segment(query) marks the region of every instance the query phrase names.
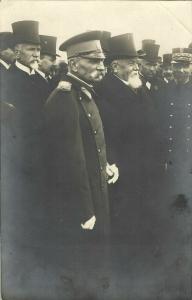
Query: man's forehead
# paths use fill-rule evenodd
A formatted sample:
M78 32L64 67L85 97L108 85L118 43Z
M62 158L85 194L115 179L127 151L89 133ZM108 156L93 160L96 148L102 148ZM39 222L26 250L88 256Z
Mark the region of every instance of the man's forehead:
M186 62L179 62L171 64L174 65L172 66L176 68L187 67L185 68L189 67L190 63Z

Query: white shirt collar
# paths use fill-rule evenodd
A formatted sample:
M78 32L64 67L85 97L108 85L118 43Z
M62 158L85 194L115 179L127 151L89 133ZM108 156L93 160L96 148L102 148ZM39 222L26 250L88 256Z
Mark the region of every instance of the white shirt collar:
M11 64L6 63L6 62L1 59L0 58L0 63L8 70L10 68Z
M17 61L16 60L15 65L16 67L25 72L29 75L34 75L35 74L35 70L34 69L30 70L30 68L24 65Z
M146 83L146 87L150 90L151 88L151 84L148 80Z
M46 77L45 73L38 69L35 71L46 80L47 80Z
M114 77L115 76L120 80L126 85L128 86L128 82L122 79L116 75L114 73Z

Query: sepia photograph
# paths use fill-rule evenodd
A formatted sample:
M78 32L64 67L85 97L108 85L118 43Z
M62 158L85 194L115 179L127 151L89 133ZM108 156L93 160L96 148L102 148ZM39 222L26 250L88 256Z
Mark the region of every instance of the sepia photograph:
M0 220L1 268L1 300L192 300L192 1L76 1L0 0L0 98L1 142L1 215Z

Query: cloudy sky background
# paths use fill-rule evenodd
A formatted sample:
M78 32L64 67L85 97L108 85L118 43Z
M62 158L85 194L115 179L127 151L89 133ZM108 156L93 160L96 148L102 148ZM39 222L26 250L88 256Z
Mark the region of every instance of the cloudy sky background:
M138 50L141 46L141 40L147 38L155 39L161 45L160 54L170 52L173 47L187 47L192 40L192 1L98 1L29 1L5 0L0 3L0 26L1 31L10 31L12 22L27 19L40 21L40 33L43 34L58 36L58 46L66 39L79 33L89 30L104 30L111 31L113 35L129 32L134 32L135 44Z

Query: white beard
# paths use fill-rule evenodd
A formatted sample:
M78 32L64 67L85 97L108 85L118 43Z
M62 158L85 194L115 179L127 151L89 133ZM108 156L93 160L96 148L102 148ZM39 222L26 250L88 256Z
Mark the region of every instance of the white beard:
M34 61L34 62L30 64L30 67L35 70L37 70L39 67L39 65L37 61Z
M142 86L142 82L139 76L139 74L136 74L132 75L129 77L127 83L128 81L128 86L129 86L134 89L137 89L141 87Z

